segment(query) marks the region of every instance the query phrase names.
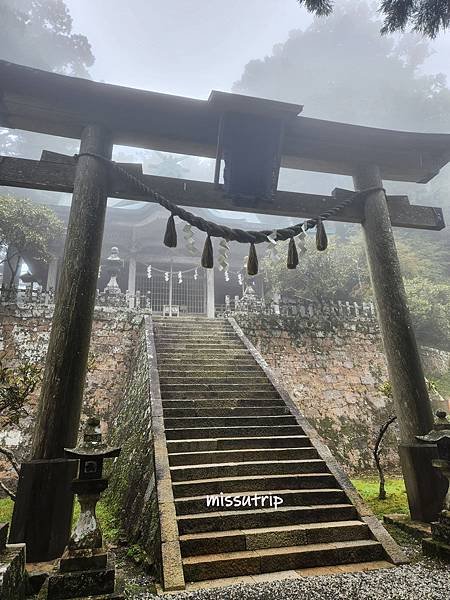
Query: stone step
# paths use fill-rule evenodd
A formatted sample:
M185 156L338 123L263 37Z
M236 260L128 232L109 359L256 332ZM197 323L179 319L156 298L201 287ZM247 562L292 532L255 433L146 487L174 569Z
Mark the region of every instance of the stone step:
M245 437L229 438L196 439L192 440L167 441L167 446L169 454L174 453L182 453L231 450L248 449L266 449L299 448L312 446L308 437L304 435L295 435L297 436L255 437L249 438Z
M203 365L199 365L196 367L192 365L184 365L176 363L175 368L168 368L162 365L159 365L159 372L160 378L168 377L199 378L203 377L207 375L213 378L216 377L230 377L230 368L219 368L215 365L211 365L206 372ZM259 377L263 377L262 372L258 365L254 362L247 365L241 365L237 368L233 368L233 374L240 378L251 376Z
M251 354L245 353L240 356L231 356L224 353L220 353L217 355L211 355L208 353L201 355L194 355L190 353L186 355L178 354L162 354L160 353L158 357L158 364L166 364L173 363L186 369L195 370L194 364L195 366L198 362L198 365L209 364L218 368L215 370L227 370L230 365L238 364L242 364L245 366L251 365L260 370L260 366L256 364L254 359Z
M222 340L228 342L232 341L235 343L242 343L238 339L233 331L224 331L220 332L216 332L212 333L208 332L203 333L197 332L184 333L176 332L172 333L168 332L163 332L158 334L156 340L156 344L175 343L181 343L197 341L208 343L216 343Z
M241 437L275 437L278 435L282 436L301 435L304 433L302 429L299 425L275 426L248 426L208 427L186 428L182 429L178 428L172 429L166 427L165 432L167 440L171 440L215 438L223 438L228 437L232 438Z
M276 406L274 407L235 407L213 408L164 408L164 417L174 418L181 417L221 417L258 416L275 416L290 415L288 407Z
M352 541L274 548L187 557L183 559L183 567L186 582L237 576L250 575L288 570L343 564L377 561L384 558L384 552L380 543L373 540Z
M181 373L185 370L200 370L204 373L206 371L228 371L232 370L238 372L254 371L260 373L261 369L255 362L251 356L238 358L228 358L224 356L219 358L215 358L206 356L193 358L194 357L185 358L172 356L160 357L158 359L158 366L163 372L168 371L172 373L177 372Z
M193 515L181 515L177 516L178 527L180 535L191 533L218 531L224 531L236 529L260 528L293 524L356 520L357 512L352 504L334 504L330 505L285 507L263 509L241 510L223 510L219 512L206 512Z
M160 387L163 394L177 392L182 392L186 390L190 392L205 391L203 390L218 392L231 392L236 391L240 393L244 390L255 391L269 391L276 396L278 395L271 383L269 381L253 383L250 377L246 381L239 383L215 383L211 382L190 384L168 383L164 383L160 382Z
M338 504L343 504L348 502L346 495L341 489L325 489L301 490L270 490L260 493L246 491L236 494L207 495L192 497L183 497L175 500L176 511L178 515L187 515L210 512L233 510L236 501L241 502L239 507L245 508L242 503L252 501L256 498L260 508L269 507L270 494L272 498L277 496L277 506L287 507ZM254 506L254 504L249 504L249 506Z
M322 472L320 473L308 473L286 474L247 476L245 480L240 477L222 477L211 479L204 479L173 483L173 492L175 498L195 496L210 494L231 493L236 493L246 491L257 492L267 491L273 489L306 489L331 488L336 486L336 481L333 475L329 473Z
M172 349L166 352L159 352L159 355L163 361L167 359L171 360L176 359L185 361L189 366L193 361L215 360L233 360L237 361L243 359L249 359L254 360L251 354L245 349L219 349L210 350L195 348L187 350L185 349Z
M168 375L160 375L160 385L171 385L180 384L189 386L198 384L199 385L222 385L235 384L244 385L248 383L255 384L257 383L263 386L267 384L271 385L263 374L251 373L244 375L230 375L228 372L228 376L215 376L207 372L199 373L195 376L180 376L172 374Z
M176 466L170 467L171 477L173 482L215 478L224 477L233 477L257 475L291 474L324 472L328 471L326 464L322 459L306 459L304 460L268 461L256 461L224 463L198 464L186 466Z
M191 399L214 398L220 399L231 398L254 398L252 399L261 398L277 398L278 396L277 392L273 389L263 390L253 390L251 389L246 391L234 390L202 390L192 391L188 390L172 391L165 391L161 394L163 399Z
M275 407L282 408L287 408L284 402L281 398L273 398L275 399L265 398L254 399L240 398L236 399L230 398L218 400L213 398L209 398L207 399L200 399L166 400L162 400L163 408L172 409L178 409L183 408L187 409L228 408L271 408Z
M163 354L167 352L189 352L193 351L198 352L220 352L223 350L243 350L248 351L243 345L237 342L227 342L223 340L218 340L209 344L198 340L194 340L191 342L166 343L159 341L156 345L156 349Z
M299 459L318 458L317 450L311 446L307 447L295 448L255 449L226 450L199 452L193 452L171 453L169 456L169 462L171 466L176 466L201 464L220 463L259 461L292 460Z
M279 425L296 425L296 419L291 415L282 415L280 416L258 416L236 417L186 417L164 418L165 426L170 429L203 427L204 428L215 427L260 426L271 425L276 427Z
M285 546L309 545L314 544L361 540L369 538L370 534L368 526L360 521L355 520L351 521L343 521L319 523L291 524L287 526L269 527L259 529L233 530L222 532L212 532L180 535L180 544L183 557L189 556L262 549L267 548L277 548Z

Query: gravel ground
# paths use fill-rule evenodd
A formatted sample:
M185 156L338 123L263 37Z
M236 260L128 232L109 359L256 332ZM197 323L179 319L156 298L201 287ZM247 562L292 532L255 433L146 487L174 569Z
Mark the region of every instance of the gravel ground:
M315 576L298 579L287 579L283 581L248 585L235 585L220 589L213 589L163 596L168 599L186 600L379 600L450 600L450 566L425 558L421 553L419 544L408 537L395 535L412 561L407 565L395 568L375 571L326 576ZM158 597L141 589L142 590L129 596L136 600L153 600Z

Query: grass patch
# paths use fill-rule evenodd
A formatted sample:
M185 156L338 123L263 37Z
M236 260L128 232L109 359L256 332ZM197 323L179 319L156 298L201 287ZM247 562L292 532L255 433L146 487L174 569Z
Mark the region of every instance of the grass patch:
M353 484L364 500L378 517L382 517L385 514L396 513L409 514L409 510L403 478L388 478L386 481L386 492L387 496L386 500L378 500L379 482L377 478L364 478L351 480Z
M433 383L440 394L445 398L450 398L450 370L439 379L433 379Z
M113 515L109 506L105 501L101 500L99 501L96 511L105 540L109 541L113 541L117 538L118 532L118 526L117 521ZM11 522L14 504L12 500L8 498L0 499L0 522ZM77 501L74 505L73 525L75 525L80 513L80 507Z
M13 502L10 498L2 498L4 499L0 499L0 522L9 522L11 521L14 503Z

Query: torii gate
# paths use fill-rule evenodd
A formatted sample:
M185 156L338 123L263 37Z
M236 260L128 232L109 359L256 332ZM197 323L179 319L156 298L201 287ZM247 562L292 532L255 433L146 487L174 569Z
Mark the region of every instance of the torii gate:
M73 475L73 464L63 459L63 447L73 447L77 436L85 378L105 214L108 196L149 202L132 184L110 172L106 163L84 153L94 153L110 159L114 143L217 159L215 184L143 175L141 165L125 165L155 190L180 205L310 218L334 206L344 190L335 190L333 197L278 191L274 195L241 201L229 197L219 183L220 165L223 154L224 126L237 115L241 127L258 116L281 123L278 142L278 161L272 178L275 190L279 166L353 176L355 189L382 188L382 179L426 183L450 160L450 135L397 132L299 117L301 106L212 91L208 102L138 90L59 75L0 61L0 126L82 140L79 159L44 152L40 161L0 156L0 185L73 193L61 277L57 295L32 450L32 460L22 466L11 534L12 541L27 541L28 560L46 560L59 556L68 536L72 506L68 483ZM341 211L334 220L363 224L368 259L400 431L400 456L412 518L429 521L436 515L443 486L431 465L437 448L416 443L416 435L423 435L431 429L433 418L408 307L391 226L436 230L444 228L442 209L410 205L407 196L387 196L379 189Z

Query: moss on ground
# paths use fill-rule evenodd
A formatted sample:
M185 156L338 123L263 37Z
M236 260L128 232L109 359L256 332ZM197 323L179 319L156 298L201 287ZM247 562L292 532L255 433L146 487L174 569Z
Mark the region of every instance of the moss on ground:
M378 496L379 488L379 482L377 478L367 478L353 479L352 482L362 497L376 515L381 518L384 514L398 513L409 514L409 510L403 478L398 478L388 478L386 481L386 492L387 496L386 500L379 500Z
M8 498L2 498L4 499L0 499L0 522L10 522L12 516L13 506L14 504L12 500Z

